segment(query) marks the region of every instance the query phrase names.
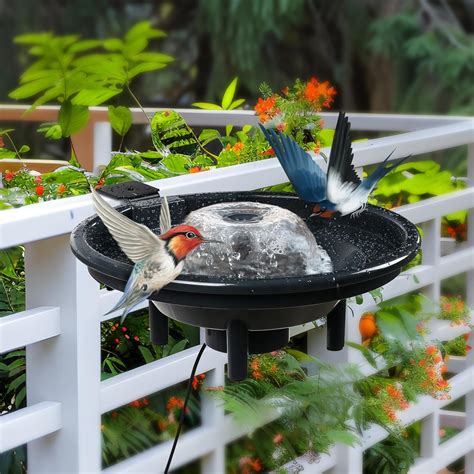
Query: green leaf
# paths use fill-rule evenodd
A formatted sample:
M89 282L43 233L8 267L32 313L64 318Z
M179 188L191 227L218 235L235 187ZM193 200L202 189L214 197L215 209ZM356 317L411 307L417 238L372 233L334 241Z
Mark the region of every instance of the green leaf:
M62 131L61 126L57 123L43 123L45 124L41 124L37 131L44 134L46 138L49 138L53 139L58 140L62 138Z
M70 101L67 101L62 104L59 114L58 120L61 127L63 137L68 137L84 128L88 121L89 117L89 111L87 107L72 104Z
M142 38L149 39L153 38L157 38L167 36L163 31L156 29L152 27L150 21L143 21L136 24L126 33L125 38L125 42L131 42L137 39Z
M360 305L363 304L363 295L356 295L355 300L356 300L356 304Z
M203 146L204 146L212 141L216 139L220 139L221 135L219 131L215 129L203 129L199 136L199 140Z
M56 77L47 76L40 79L29 82L21 86L9 93L9 97L18 100L31 97L49 88L54 85L57 81Z
M230 104L229 109L230 110L232 110L238 107L244 103L245 103L245 99L237 99Z
M26 153L29 151L30 151L30 147L27 145L22 145L19 150L20 155L21 154Z
M359 442L359 438L354 434L348 431L338 430L329 430L326 434L330 440L334 443L340 443L351 446Z
M111 38L103 41L103 46L106 50L111 51L121 51L124 46L123 41L117 38Z
M135 66L130 69L128 73L128 76L130 79L143 72L147 72L164 68L166 67L166 64L162 63L155 63L149 62L151 63L142 63Z
M0 160L3 159L8 159L17 157L15 152L5 148L0 148Z
M149 363L155 361L156 359L152 354L150 350L147 347L139 345L138 348L142 356L146 363Z
M133 58L134 61L152 62L163 63L168 63L174 61L175 59L174 57L163 53L149 52L142 52L140 53L135 55Z
M347 341L346 344L348 346L358 350L361 352L367 361L373 368L377 368L377 363L371 351L366 347L362 345L358 344L354 342Z
M115 132L121 136L124 136L129 130L131 126L132 122L132 114L129 108L122 106L115 107L111 105L108 108L108 115L111 125Z
M19 44L40 44L40 45L45 43L51 39L51 33L41 32L43 33L30 33L22 35L16 36L14 39L14 43Z
M192 162L188 156L179 154L171 154L166 157L161 162L166 168L175 173L187 173L188 166L192 166Z
M205 102L196 102L192 104L192 105L201 109L210 110L222 110L222 107L216 104L209 103Z
M70 165L77 168L81 168L81 165L77 158L75 154L74 149L71 148L71 156L69 161L68 161Z
M71 102L75 105L90 106L96 106L100 105L111 98L121 93L123 89L112 87L106 88L84 89L78 92L74 97Z
M317 136L320 142L321 146L322 147L326 147L331 146L331 145L333 141L335 130L331 129L324 129L319 132L318 132Z
M416 321L413 317L414 323L407 319L407 315L400 312L390 312L383 310L379 310L376 314L376 323L386 341L390 343L398 343L405 345L417 338L416 325Z
M99 47L103 43L99 40L96 40L91 39L87 40L82 40L75 43L70 46L68 50L69 53L76 53L81 52Z
M168 355L176 354L177 353L183 351L188 343L187 339L184 339L174 344L170 350Z
M235 93L238 81L238 77L235 77L228 86L225 91L222 100L222 104L221 104L223 109L228 109L230 106L233 100Z

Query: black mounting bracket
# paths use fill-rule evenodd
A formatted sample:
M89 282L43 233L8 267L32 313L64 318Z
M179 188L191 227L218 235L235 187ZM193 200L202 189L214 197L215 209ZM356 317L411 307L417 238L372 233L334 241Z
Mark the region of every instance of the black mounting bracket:
M108 197L119 200L123 200L131 202L160 196L159 189L151 186L139 181L129 181L101 187L98 192Z

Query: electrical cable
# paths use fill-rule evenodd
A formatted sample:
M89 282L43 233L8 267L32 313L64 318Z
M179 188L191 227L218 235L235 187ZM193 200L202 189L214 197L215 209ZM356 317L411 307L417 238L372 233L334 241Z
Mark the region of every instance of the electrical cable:
M184 421L185 416L188 403L192 389L192 385L198 365L205 348L207 344L203 343L194 363L188 383L187 390L178 426L168 460L163 474L168 474L169 470L173 457L177 444Z

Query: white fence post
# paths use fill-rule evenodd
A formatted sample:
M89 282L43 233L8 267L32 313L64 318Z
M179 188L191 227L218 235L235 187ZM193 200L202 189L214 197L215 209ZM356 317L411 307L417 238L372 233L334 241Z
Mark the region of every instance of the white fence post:
M466 304L473 309L474 306L474 270L469 270L466 275ZM474 426L474 390L466 395L466 422L465 429ZM468 175L468 185L474 188L474 144L470 144L468 147L467 159ZM471 440L471 451L465 457L465 474L474 474L474 440ZM472 248L474 245L474 208L468 210L468 243ZM466 362L466 368L474 366L474 349L467 353ZM474 331L471 331L470 338L470 345L473 346L474 336ZM474 259L474 255L471 257Z
M28 474L42 473L97 472L101 470L101 444L99 395L100 373L100 326L98 316L99 290L98 285L89 275L85 266L74 257L69 247L69 234L28 244L25 250L27 308L47 305L59 306L61 314L61 334L57 337L27 346L27 404L49 401L61 402L62 430L29 443L28 448Z

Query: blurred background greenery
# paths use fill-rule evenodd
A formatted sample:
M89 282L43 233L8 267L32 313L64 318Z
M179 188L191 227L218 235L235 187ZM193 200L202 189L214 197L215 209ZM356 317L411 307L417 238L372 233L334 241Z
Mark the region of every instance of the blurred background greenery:
M277 91L299 78L305 80L312 76L332 82L338 92L332 109L365 112L424 113L470 115L474 110L474 2L470 0L262 0L46 0L22 0L16 3L0 0L0 28L2 35L0 49L3 65L0 81L0 102L12 103L7 94L17 86L20 73L32 62L25 48L12 42L15 36L29 32L51 31L59 35L76 33L85 38L104 38L120 36L137 21L148 20L167 33L167 37L156 42L155 49L173 56L177 59L165 69L139 77L132 85L144 106L169 107L189 107L194 101L217 101L233 77L239 76L238 97L247 98L247 108L252 108L259 94L258 86L264 81ZM36 157L63 158L69 144L49 141L36 132L36 123L11 124L19 142L28 143ZM446 165L457 175L465 175L465 149L431 156ZM128 138L126 145L135 150L150 139L139 125ZM130 97L123 95L111 104L134 105Z
M0 0L0 28L3 37L0 48L3 65L0 81L0 101L8 101L7 93L16 87L19 74L29 60L24 49L12 44L12 37L32 31L52 31L58 34L76 33L89 38L102 38L121 35L137 21L148 19L169 35L160 42L159 50L177 57L175 63L165 70L142 78L134 87L146 106L189 106L194 100L213 100L220 97L225 86L235 75L240 77L240 96L254 101L258 95L258 85L264 80L277 91L298 77L305 79L312 75L334 83L339 93L334 107L353 111L468 114L473 112L474 52L472 37L474 26L474 2L470 0L341 0L115 0L23 0L14 4L6 0Z

